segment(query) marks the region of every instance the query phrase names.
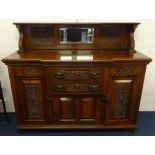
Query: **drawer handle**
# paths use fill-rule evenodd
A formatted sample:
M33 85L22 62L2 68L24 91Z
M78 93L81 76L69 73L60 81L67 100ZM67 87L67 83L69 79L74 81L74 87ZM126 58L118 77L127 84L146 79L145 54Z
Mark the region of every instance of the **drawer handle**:
M98 91L99 90L99 86L97 85L90 85L89 88L90 91Z
M64 78L64 73L62 72L56 72L55 75L56 78L61 79L59 78Z
M99 73L95 72L91 72L89 73L90 77L91 78L99 78Z
M56 85L55 87L57 92L64 92L65 90L65 86L61 85Z

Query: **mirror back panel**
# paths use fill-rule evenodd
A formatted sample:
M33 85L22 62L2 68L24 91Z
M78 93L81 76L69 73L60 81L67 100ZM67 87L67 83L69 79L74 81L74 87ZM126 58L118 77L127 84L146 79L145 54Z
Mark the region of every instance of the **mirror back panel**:
M94 50L98 49L107 50L134 50L134 38L133 34L135 29L138 24L139 23L123 24L118 23L106 24L57 24L22 24L17 23L16 26L18 27L20 34L20 39L19 41L20 45L19 49L21 49L24 51L43 49L43 50L62 49L90 49Z

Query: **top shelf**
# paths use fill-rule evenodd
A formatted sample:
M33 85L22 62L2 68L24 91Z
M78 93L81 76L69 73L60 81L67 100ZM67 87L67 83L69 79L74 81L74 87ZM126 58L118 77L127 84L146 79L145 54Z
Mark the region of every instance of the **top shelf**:
M109 23L14 23L18 29L20 34L19 39L19 48L18 53L27 52L31 50L52 50L66 50L107 50L122 51L122 50L130 52L135 52L134 32L136 28L140 23L113 23L107 22Z
M113 25L138 25L141 23L135 22L111 22L97 23L92 23L86 22L88 23L83 22L79 23L80 22L70 22L62 23L56 22L50 23L46 22L48 23L34 23L32 22L28 23L22 22L18 22L20 23L12 23L15 25L46 25L44 24L51 25L69 25L67 24L74 25L104 25L102 24L110 25L108 24Z

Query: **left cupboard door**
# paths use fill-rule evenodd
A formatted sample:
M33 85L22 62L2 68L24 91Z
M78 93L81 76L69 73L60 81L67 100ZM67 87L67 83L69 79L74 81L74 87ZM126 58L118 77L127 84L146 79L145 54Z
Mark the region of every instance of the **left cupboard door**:
M18 106L18 110L19 108L21 112L22 111L20 114L22 118L22 124L27 125L39 125L46 124L47 122L46 110L46 106L44 101L43 92L43 84L42 79L36 78L37 79L17 78L15 83L16 83L17 100Z

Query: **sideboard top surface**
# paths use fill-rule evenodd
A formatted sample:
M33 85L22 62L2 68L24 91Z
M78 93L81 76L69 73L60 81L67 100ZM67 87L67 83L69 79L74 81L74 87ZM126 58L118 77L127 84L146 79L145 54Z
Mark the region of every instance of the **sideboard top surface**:
M117 52L111 51L112 52L107 51L97 50L85 50L83 51L79 50L73 51L75 50L66 50L68 51L62 50L53 50L52 52L50 51L33 51L29 52L21 53L20 54L16 52L10 55L4 59L2 61L6 63L17 62L36 62L40 63L44 61L53 62L59 62L57 63L63 62L64 64L67 62L118 62L127 61L136 62L149 63L151 60L152 59L138 52L131 54L132 53L119 52L121 51ZM92 56L93 59L91 60L79 60L75 59L79 56ZM61 60L61 56L70 56L74 59L70 60Z

